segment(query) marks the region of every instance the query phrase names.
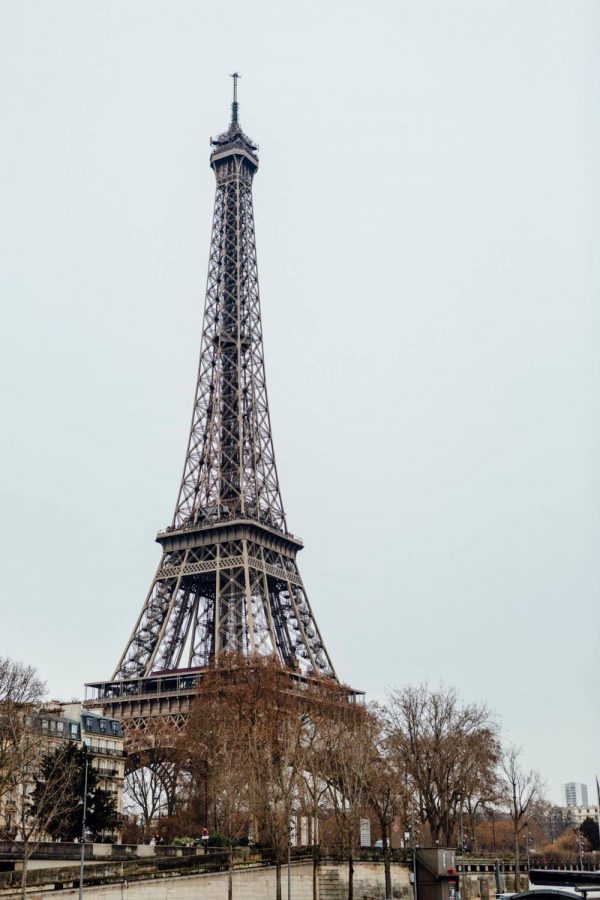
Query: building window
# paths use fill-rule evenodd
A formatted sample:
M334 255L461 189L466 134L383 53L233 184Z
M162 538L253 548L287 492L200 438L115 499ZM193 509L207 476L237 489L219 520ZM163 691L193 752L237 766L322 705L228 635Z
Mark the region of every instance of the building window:
M119 734L119 727L117 722L113 721L112 723L111 721L112 732L115 736Z
M71 733L71 737L75 739L78 737L78 726L75 724L71 724L70 729Z
M104 734L106 733L106 721L104 720L100 720L99 725L100 732Z
M85 726L87 730L92 730L93 728L93 723L91 718L87 717L86 716L85 722Z
M47 732L48 730L48 720L44 719L43 718L41 723L42 727L42 731Z
M58 721L56 725L57 731L59 735L63 735L64 733L64 722L60 721Z

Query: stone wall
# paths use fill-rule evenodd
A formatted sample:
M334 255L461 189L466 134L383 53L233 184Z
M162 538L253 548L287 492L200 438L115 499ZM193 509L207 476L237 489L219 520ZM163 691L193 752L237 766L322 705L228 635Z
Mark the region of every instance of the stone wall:
M227 872L186 875L164 875L143 880L85 887L85 897L89 900L227 900ZM234 900L275 900L275 869L271 867L248 867L235 869L233 874L234 884ZM357 861L354 870L354 900L385 900L384 869L382 863ZM342 863L321 863L318 872L318 900L346 900L348 891L348 867ZM472 871L460 877L462 900L493 900L496 890L493 872ZM299 862L292 865L292 900L312 900L312 862ZM391 863L392 891L394 900L412 900L413 895L409 867L399 863ZM75 900L78 896L78 889L63 889L58 896L54 888L42 890L32 889L28 894L29 900L49 900L60 896L61 900ZM285 865L282 869L282 900L287 900L287 870ZM0 890L0 900L8 900L17 897L17 892Z
M134 882L128 885L120 883L95 887L85 887L84 894L87 900L227 900L228 888L228 878L227 873L164 877L151 880ZM275 900L275 869L271 867L236 869L233 874L234 886L234 900ZM293 864L292 889L292 900L312 900L312 865L308 863ZM57 896L64 900L73 900L78 897L78 889L66 889L57 893L54 889L28 892L28 900L56 900ZM282 871L282 899L287 899L287 871L284 867ZM0 893L0 898L16 897L17 893L11 894Z
M354 900L385 900L385 884L383 864L376 862L354 862ZM348 867L344 864L328 864L324 863L319 866L319 900L345 900L348 895ZM409 869L401 864L391 863L392 894L394 898L406 898L412 900L412 886L409 880Z

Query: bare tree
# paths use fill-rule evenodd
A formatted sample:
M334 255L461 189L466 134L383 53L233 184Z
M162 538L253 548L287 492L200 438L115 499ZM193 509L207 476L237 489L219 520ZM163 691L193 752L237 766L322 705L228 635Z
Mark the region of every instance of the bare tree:
M573 829L575 822L571 808L567 807L563 807L549 802L540 802L536 804L536 818L544 833L545 838L548 842L552 843L564 833L568 829Z
M18 839L14 845L22 854L21 897L26 898L28 862L39 845L46 837L50 824L68 814L79 801L72 790L79 772L68 742L60 743L57 750L40 730L36 710L45 692L45 685L34 667L0 657L0 809L6 805L7 794L11 797L11 830Z
M453 689L431 690L426 684L392 691L388 708L388 731L390 744L403 763L407 773L409 785L419 803L421 819L427 822L433 840L451 844L458 818L467 798L476 794L483 795L495 779L495 771L500 755L497 728L486 706L479 704L463 704Z
M46 686L35 668L0 656L0 707L7 703L18 704L30 704L39 702L45 693Z
M165 770L168 765L164 760L145 760L145 764L131 770L127 775L125 783L125 808L127 813L139 813L143 819L142 836L154 827L156 817L167 812L168 807L167 792L165 788Z
M218 667L206 674L190 717L183 741L189 755L194 783L205 779L207 796L220 827L228 837L230 853L230 870L234 843L244 827L265 838L273 848L276 868L276 890L278 900L281 896L281 869L289 844L289 828L293 810L299 801L299 783L305 755L306 710L287 673L278 661L269 657L246 658L233 655L221 655ZM232 894L232 880L230 875L229 898Z
M501 797L501 786L498 778L488 777L487 772L483 779L480 772L476 772L474 781L467 786L463 806L463 811L467 815L469 824L469 833L472 849L476 850L477 832L477 826L490 812L499 801Z
M529 818L533 813L538 802L542 800L544 787L538 772L533 770L526 771L522 769L520 761L521 749L511 746L505 750L502 757L500 767L503 791L503 797L507 805L513 829L515 864L515 889L518 893L521 889L520 866L520 837L527 824Z
M250 804L255 821L261 823L265 834L274 851L276 870L276 900L281 900L281 868L290 849L292 816L300 801L302 776L304 771L307 751L307 732L310 726L306 703L275 659L262 664L256 673L261 689L253 717L246 730L247 772Z
M221 655L219 665L205 674L181 743L190 762L192 796L198 796L202 782L215 822L228 837L231 872L233 845L245 826L273 848L276 871L276 898L281 899L281 867L290 849L290 827L295 814L309 808L313 823L313 891L316 895L317 821L328 797L328 809L334 812L349 863L349 898L353 893L353 862L358 836L360 815L367 798L367 784L385 835L389 825L396 783L382 786L381 721L367 709L347 703L347 692L339 686L316 682L299 686L277 660L261 657L249 658ZM229 899L234 891L230 875Z
M366 776L372 763L374 751L373 736L373 724L370 714L365 707L357 705L347 709L343 715L331 719L323 728L324 754L324 770L329 786L329 799L341 834L348 863L348 900L353 900L354 888L354 861L360 827L360 819L366 800Z
M45 693L45 684L33 667L0 656L0 814L5 806L7 792L14 783L14 770L19 762L15 737L27 722L27 715L37 703L41 701ZM10 830L11 824L9 814L4 814L4 828Z
M365 784L366 800L376 816L381 830L385 880L385 896L392 898L392 890L390 856L390 829L393 821L399 816L406 822L409 800L407 789L407 781L403 758L393 753L386 729L386 719L383 711L374 704L370 708L369 729L372 749L365 772Z
M228 899L233 900L233 851L235 842L248 827L248 779L246 749L247 739L246 734L247 724L244 720L239 696L235 697L229 689L228 674L216 670L208 675L192 708L182 743L187 749L192 780L192 796L197 795L199 782L204 782L206 786L206 796L213 811L214 824L228 839Z
M41 736L34 717L23 712L14 716L8 726L11 734L12 750L11 790L16 802L19 841L15 845L22 853L21 897L26 898L28 861L42 841L46 839L50 824L74 812L79 804L80 799L73 790L80 772L75 756L70 751L72 744L65 742L51 753L49 743Z
M132 730L128 736L128 758L124 789L124 802L127 814L139 817L143 824L141 828L141 840L147 840L149 835L158 828L159 820L171 818L184 800L188 792L185 752L179 747L171 725L160 719L149 723L142 729Z
M303 746L304 750L301 777L299 784L299 792L301 807L309 815L311 823L312 865L312 888L313 900L318 900L318 866L320 855L320 833L319 824L320 814L326 810L325 799L328 795L329 785L323 774L323 746L320 725L322 718L327 715L327 710L317 708L312 711L310 719L306 726Z

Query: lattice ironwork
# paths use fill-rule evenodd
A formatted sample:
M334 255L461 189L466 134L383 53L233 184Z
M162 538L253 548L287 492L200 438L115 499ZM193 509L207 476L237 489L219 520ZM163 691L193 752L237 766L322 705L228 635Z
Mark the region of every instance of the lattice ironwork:
M184 469L172 523L158 538L164 553L141 612L112 678L125 680L147 676L154 672L206 666L223 652L277 654L286 667L302 674L336 677L305 592L295 559L302 543L287 531L273 448L265 374L251 183L258 168L257 148L239 127L236 97L228 130L213 141L210 163L217 179L198 378Z

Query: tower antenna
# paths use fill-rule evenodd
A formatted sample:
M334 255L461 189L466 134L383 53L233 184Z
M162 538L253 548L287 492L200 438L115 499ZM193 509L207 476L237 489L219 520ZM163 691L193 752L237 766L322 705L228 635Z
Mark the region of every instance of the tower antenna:
M238 124L238 111L237 86L238 79L242 77L238 72L233 72L230 76L233 80L233 97L231 119L232 124Z

